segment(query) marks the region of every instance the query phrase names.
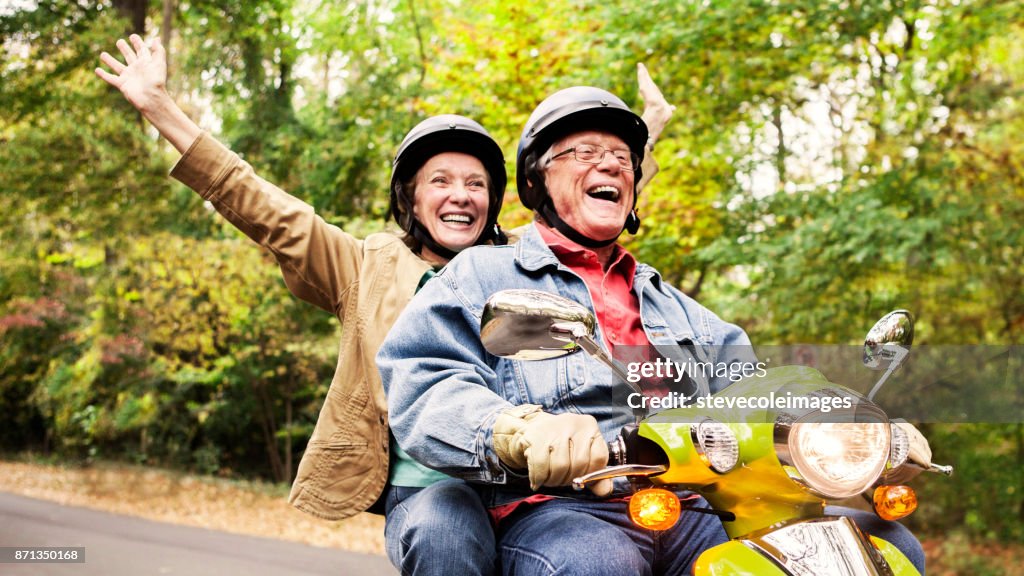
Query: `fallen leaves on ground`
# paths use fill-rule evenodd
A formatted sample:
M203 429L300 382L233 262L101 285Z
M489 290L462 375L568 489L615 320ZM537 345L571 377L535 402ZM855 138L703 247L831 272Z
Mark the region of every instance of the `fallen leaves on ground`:
M222 480L148 468L106 464L75 468L7 461L0 460L0 490L34 498L170 523L298 542L316 546L338 548L357 552L384 554L383 517L364 513L340 522L329 522L312 517L291 507L282 488L267 484Z

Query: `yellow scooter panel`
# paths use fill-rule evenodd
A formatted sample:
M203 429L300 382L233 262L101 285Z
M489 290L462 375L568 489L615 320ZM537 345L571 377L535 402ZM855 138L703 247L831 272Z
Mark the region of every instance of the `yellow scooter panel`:
M869 536L870 540L883 556L896 576L920 576L920 574L913 565L909 559L905 556L892 544L885 540L873 536Z
M694 564L693 572L694 576L766 576L787 574L779 565L736 539L706 550ZM888 564L894 576L921 576L910 561L892 544L879 538L870 537L873 544L877 547Z
M693 572L694 576L759 576L775 574L784 574L774 562L736 540L733 540L709 549L700 555L694 565Z

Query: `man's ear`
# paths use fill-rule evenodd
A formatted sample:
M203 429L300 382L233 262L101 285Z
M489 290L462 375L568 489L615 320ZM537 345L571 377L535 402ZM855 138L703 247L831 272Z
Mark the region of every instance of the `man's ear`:
M547 194L546 185L544 179L545 175L538 167L538 159L536 153L532 153L526 156L524 164L524 170L525 180L532 196L537 196L542 197Z
M536 153L531 153L525 158L524 169L525 176L529 187L533 188L534 186L532 180L539 172L537 169L537 158Z

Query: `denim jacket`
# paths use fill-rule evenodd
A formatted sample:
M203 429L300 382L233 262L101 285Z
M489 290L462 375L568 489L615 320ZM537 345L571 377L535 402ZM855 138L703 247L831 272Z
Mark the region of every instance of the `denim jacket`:
M612 370L583 353L542 361L516 361L493 356L484 350L479 337L482 310L487 299L497 291L514 288L539 290L561 295L593 309L591 297L584 281L558 260L532 224L516 245L472 248L461 253L414 297L395 323L376 357L386 392L392 430L400 446L415 459L428 466L471 481L497 485L491 505L504 503L530 494L521 476L500 463L491 443L494 420L499 413L519 404L537 404L550 413L573 412L594 415L606 440L614 439L623 425L632 423L632 414L623 402L614 403ZM651 345L690 352L700 361L722 362L732 360L718 357L722 350L749 350L749 338L739 327L725 322L691 298L664 282L654 268L638 263L632 286L639 298L641 321ZM695 381L699 394L718 391L730 382L725 378ZM608 349L599 331L597 341Z

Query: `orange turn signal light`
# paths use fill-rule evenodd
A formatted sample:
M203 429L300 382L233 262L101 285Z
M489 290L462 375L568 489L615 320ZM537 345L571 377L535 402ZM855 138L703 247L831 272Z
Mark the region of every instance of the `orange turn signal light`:
M667 530L676 524L681 514L681 506L679 498L672 492L659 488L652 488L639 491L632 496L629 502L629 512L631 520L638 526L652 530Z
M886 520L896 520L906 517L916 510L918 503L916 493L911 487L903 485L883 485L876 488L873 494L874 509L879 517Z

